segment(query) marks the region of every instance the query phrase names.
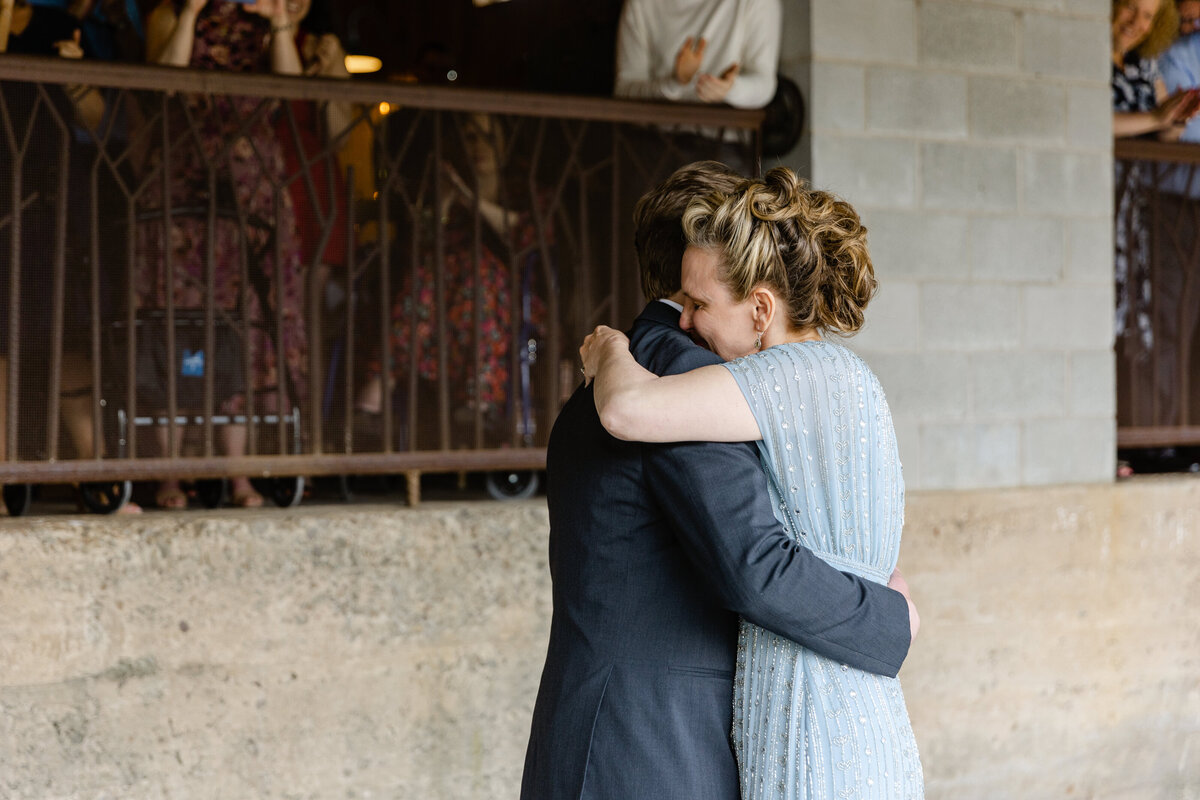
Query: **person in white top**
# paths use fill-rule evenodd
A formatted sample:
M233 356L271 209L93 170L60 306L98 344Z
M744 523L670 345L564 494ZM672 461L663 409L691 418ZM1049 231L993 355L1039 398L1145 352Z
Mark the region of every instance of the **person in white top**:
M618 32L615 95L619 97L668 100L678 102L726 103L737 108L760 108L770 102L775 92L782 24L781 0L627 0L623 9Z

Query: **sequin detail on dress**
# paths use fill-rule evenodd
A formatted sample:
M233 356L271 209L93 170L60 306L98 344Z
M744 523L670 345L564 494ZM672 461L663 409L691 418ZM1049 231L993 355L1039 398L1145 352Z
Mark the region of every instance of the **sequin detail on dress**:
M897 562L904 511L904 487L892 420L882 388L866 364L847 348L827 341L775 346L726 365L738 383L765 437L759 447L776 513L791 537L837 568L885 584ZM899 681L849 668L743 620L740 629L734 692L733 741L738 760L743 800L907 800L924 797L921 764Z

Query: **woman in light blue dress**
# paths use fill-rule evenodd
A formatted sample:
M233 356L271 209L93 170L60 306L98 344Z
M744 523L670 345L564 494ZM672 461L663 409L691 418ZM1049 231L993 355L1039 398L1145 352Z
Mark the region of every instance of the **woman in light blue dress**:
M585 373L596 380L595 395L602 422L618 438L643 441L758 441L777 515L793 538L839 569L885 584L897 564L904 510L904 487L891 415L878 379L856 354L825 336L858 331L875 284L864 228L851 206L826 193L809 189L789 169L776 168L730 195L696 199L683 218L689 246L683 261L683 287L687 300L680 325L699 336L728 363L660 379L634 362L622 333L599 327L583 346ZM921 766L899 681L849 668L743 620L740 626L732 735L744 800L904 799L924 797Z

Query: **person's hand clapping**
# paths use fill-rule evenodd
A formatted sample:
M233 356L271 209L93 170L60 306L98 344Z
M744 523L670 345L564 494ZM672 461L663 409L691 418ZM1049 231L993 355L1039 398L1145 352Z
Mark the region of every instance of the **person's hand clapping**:
M330 32L317 37L311 56L312 63L306 74L324 77L335 77L339 78L350 77L345 65L345 52L338 37Z
M732 87L740 69L739 64L734 63L721 73L720 77L702 73L697 80L696 92L699 99L707 103L718 103L723 101Z
M676 55L674 74L675 79L678 83L686 85L691 82L700 68L707 42L704 38L693 39L693 37L688 37Z
M627 353L629 348L629 341L625 334L607 326L601 325L596 327L592 333L586 336L580 348L580 354L583 365L585 385L590 384L609 357L615 354Z
M1156 107L1154 112L1159 121L1165 126L1185 125L1200 113L1200 92L1195 90L1181 89L1170 96Z

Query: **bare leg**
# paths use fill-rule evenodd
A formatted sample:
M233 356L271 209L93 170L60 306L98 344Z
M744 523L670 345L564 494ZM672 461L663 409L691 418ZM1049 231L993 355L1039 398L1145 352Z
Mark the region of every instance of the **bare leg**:
M187 495L183 492L179 479L167 479L159 482L155 497L155 503L159 508L172 509L182 509L187 507ZM155 426L155 437L158 444L160 455L167 456L171 452L168 446L168 436L169 428L165 426ZM175 430L175 452L179 452L182 445L183 435L183 429L177 426Z
M91 386L91 372L86 361L80 353L63 352L61 415L63 424L74 446L77 458L84 459L97 457L96 444L93 428Z
M234 505L240 507L259 507L263 505L263 498L253 487L249 479L244 475L231 479L231 499ZM220 428L220 439L223 451L226 456L235 456L244 455L246 451L247 429L245 425L227 425Z
M103 440L97 441L93 425L91 383L91 370L87 360L82 353L68 351L63 353L62 390L60 413L61 421L74 447L76 458L87 459L103 456ZM142 507L131 501L126 503L116 512L122 514L137 514L142 512Z

